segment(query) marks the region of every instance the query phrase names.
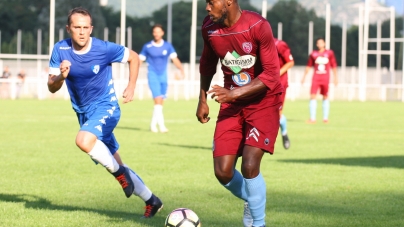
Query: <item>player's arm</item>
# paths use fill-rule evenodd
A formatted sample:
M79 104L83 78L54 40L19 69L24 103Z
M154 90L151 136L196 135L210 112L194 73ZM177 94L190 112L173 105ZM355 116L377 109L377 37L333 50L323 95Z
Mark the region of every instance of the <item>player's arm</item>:
M209 113L209 107L207 103L207 93L214 75L216 72L216 67L218 62L218 58L216 54L212 48L207 40L207 34L202 31L202 36L204 40L204 45L202 54L200 60L200 64L199 68L200 72L200 92L197 110L196 112L196 116L199 122L206 123L211 119L208 117Z
M332 51L332 56L331 61L330 61L333 73L334 79L334 85L337 86L338 84L337 66L337 64L335 56L333 52Z
M65 60L63 61L62 61L59 67L60 68L50 68L50 71L47 84L48 85L48 89L51 93L55 93L56 92L62 87L64 82L67 77L70 70L71 63L69 61Z
M185 76L184 70L181 62L178 57L175 57L171 59L173 63L176 67L176 68L180 70L181 74L181 78L179 79L183 79Z
M288 70L294 66L294 59L292 55L289 47L286 42L282 41L278 43L279 50L280 48L281 50L279 51L280 56L281 56L285 63L281 68L280 71L280 76L283 76Z
M125 90L124 89L123 98L124 98L123 103L126 103L132 101L134 96L134 91L136 84L136 83L138 76L140 63L139 56L137 53L132 50L127 49L129 50L129 56L127 61L129 65L129 81L127 86Z
M305 71L302 78L301 83L303 86L306 77L309 72L310 72L310 70L314 64L314 59L313 59L311 54L310 53L308 60L305 70Z

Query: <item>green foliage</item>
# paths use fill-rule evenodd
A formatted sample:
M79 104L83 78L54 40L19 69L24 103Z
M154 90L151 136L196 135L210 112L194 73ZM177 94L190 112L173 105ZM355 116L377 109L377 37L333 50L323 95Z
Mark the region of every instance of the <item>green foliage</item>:
M26 0L16 0L12 1L0 1L0 11L1 49L2 53L16 53L16 36L18 28L22 30L23 42L22 52L32 54L37 53L36 46L37 29L42 29L42 53L48 53L49 31L49 0L30 1ZM325 36L325 19L317 16L314 10L305 9L300 3L295 0L289 1L278 1L267 13L267 18L271 25L276 38L280 21L283 25L283 38L290 46L297 65L306 65L308 53L308 27L311 20L314 24L314 38ZM104 27L108 27L109 33L108 40L116 42L116 28L120 26L120 12L114 11L112 7L101 7L98 0L91 1L75 0L57 0L56 5L56 14L55 37L57 42L59 28L65 29L67 15L69 10L74 7L81 6L89 9L92 14L94 28L92 36L104 39ZM185 62L189 61L190 32L192 3L188 1L179 1L172 4L173 14L173 26L172 41L180 59ZM141 18L126 16L126 26L132 28L132 49L139 52L144 44L152 39L151 28L154 24L158 23L166 27L167 23L167 4L149 15ZM347 66L358 66L358 29L355 25L348 29L347 40ZM334 51L339 62L341 58L342 29L340 25L332 25L331 32L331 47ZM205 1L199 0L198 4L197 17L198 28L207 14L205 9L206 5ZM402 44L395 44L395 68L402 69ZM396 37L402 37L403 19L397 17L395 22L396 30ZM251 5L249 0L239 0L240 7L245 10L260 11ZM382 37L390 37L390 24L386 20L382 25ZM201 55L203 42L198 29L197 41L197 56ZM382 56L382 66L389 66L389 56ZM369 30L372 37L376 37L376 25L371 25ZM375 66L376 62L375 56L369 56L369 66ZM388 49L389 43L384 43L381 49ZM376 45L371 43L368 48L375 49ZM66 31L63 37L67 37Z
M2 100L0 127L6 130L0 130L0 159L2 163L0 183L0 226L119 226L152 227L163 226L165 217L175 208L186 207L196 211L204 226L215 227L242 226L243 202L232 195L216 181L213 171L211 144L218 107L217 102L209 102L212 120L204 126L197 121L195 115L197 100L185 101L166 100L164 108L166 123L171 132L164 134L155 134L148 131L153 107L153 100L136 101L121 106L122 117L114 133L121 146L120 151L123 160L138 173L154 193L161 197L164 203L164 209L152 219L141 219L144 204L138 197L126 199L118 183L100 165L94 165L90 158L76 147L74 140L79 126L69 101L59 100ZM289 150L284 150L278 137L274 155L265 155L262 161L261 170L267 184L267 226L320 227L331 227L348 226L397 227L402 226L404 209L403 182L404 160L403 150L404 122L400 114L390 113L404 113L404 104L396 102L332 102L330 124L318 123L314 125L304 124L308 117L307 101L287 102L284 113L288 118L288 130L292 145ZM319 107L318 116L322 113Z

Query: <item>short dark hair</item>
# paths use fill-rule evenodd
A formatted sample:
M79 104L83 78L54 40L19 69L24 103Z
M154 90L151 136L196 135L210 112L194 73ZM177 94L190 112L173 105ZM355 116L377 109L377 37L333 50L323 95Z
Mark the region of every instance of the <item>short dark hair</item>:
M69 12L67 20L67 25L70 25L71 23L71 16L74 14L81 14L87 16L91 17L90 18L90 22L92 25L92 17L89 11L86 9L82 7L78 7L71 9Z
M152 29L152 33L155 28L159 28L162 29L163 32L165 32L164 27L160 24L155 24L154 26L153 24L151 31Z
M316 42L320 40L323 40L325 43L325 38L321 37L320 37L316 39Z

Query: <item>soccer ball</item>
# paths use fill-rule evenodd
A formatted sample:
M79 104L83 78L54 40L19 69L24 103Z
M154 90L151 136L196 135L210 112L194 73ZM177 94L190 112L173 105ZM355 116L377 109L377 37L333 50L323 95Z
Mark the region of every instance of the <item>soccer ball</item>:
M179 208L174 210L167 216L164 227L200 227L201 225L200 221L198 217L192 210L185 208Z

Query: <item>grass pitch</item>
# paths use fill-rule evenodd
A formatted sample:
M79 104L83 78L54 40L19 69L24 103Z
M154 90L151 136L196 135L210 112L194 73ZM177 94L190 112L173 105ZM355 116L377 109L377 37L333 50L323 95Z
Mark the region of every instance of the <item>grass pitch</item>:
M121 146L120 153L124 161L141 176L151 190L164 201L164 210L151 219L141 219L144 203L137 197L126 199L118 183L102 168L93 164L89 158L75 146L75 136L79 127L69 101L57 100L38 101L34 100L1 100L0 119L0 226L115 226L162 227L167 214L175 208L186 207L196 211L205 227L242 227L243 202L234 197L217 182L213 173L211 148L215 117L218 109L218 104L210 102L212 120L207 125L201 125L195 118L196 101L167 101L164 108L166 123L171 132L164 134L152 134L148 129L153 105L151 100L137 101L121 106L122 116L115 133ZM266 155L262 163L262 172L267 182L267 226L307 227L320 226L404 226L404 104L394 102L331 102L330 124L304 124L308 117L308 101L287 102L284 112L288 119L288 129L292 148L284 151L279 136L274 156ZM321 117L321 107L317 114Z

